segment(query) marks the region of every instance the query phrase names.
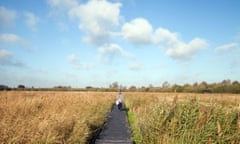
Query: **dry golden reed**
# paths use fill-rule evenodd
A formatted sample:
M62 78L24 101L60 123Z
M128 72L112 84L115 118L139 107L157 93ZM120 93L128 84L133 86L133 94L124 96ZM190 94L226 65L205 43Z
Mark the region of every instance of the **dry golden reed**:
M23 91L11 91L7 92L0 92L0 143L86 143L93 133L100 127L101 127L106 119L106 113L110 110L115 98L115 93L105 93L83 92L45 92Z

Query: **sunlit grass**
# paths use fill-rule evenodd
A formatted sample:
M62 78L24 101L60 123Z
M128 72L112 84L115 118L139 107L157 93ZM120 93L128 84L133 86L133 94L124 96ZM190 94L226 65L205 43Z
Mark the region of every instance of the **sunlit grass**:
M236 144L240 143L240 118L239 95L216 95L212 94L210 95L163 93L126 93L125 98L126 104L129 109L130 122L133 133L133 138L136 143L143 144L157 144L155 143L164 144L187 143L232 143Z
M240 96L228 94L194 94L172 93L123 93L128 110L128 116L132 131L134 141L138 144L151 144L160 143L164 144L187 143L240 143L240 125ZM0 92L0 143L86 143L92 135L95 132L101 127L106 119L106 114L111 108L114 102L116 93L90 92L45 92L23 91L12 91L6 92Z
M0 143L86 143L91 136L97 129L101 127L106 119L106 113L110 110L115 98L114 93L102 93L80 92L43 92L21 91L14 91L10 92L0 92Z

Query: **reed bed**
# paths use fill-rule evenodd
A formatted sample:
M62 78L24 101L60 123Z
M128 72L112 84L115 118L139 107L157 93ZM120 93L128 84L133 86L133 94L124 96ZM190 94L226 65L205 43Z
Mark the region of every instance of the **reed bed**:
M45 92L23 91L10 91L6 92L0 92L0 143L55 143L86 143L97 130L103 125L106 120L106 114L111 108L115 98L114 93L105 93L83 92Z
M188 143L196 143L211 144L216 143L220 144L225 143L236 144L240 144L240 95L222 94L218 95L212 94L192 94L160 93L126 93L125 96L126 106L129 108L128 115L133 135L133 140L138 144L165 144Z

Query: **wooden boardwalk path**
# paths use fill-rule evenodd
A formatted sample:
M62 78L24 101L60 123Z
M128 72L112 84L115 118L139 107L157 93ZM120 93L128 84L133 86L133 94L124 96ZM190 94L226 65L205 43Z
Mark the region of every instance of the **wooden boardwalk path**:
M128 122L126 112L125 110L119 110L116 105L115 105L109 115L109 117L106 124L101 132L97 137L95 141L95 144L133 144L132 140L131 139L131 133L130 131Z

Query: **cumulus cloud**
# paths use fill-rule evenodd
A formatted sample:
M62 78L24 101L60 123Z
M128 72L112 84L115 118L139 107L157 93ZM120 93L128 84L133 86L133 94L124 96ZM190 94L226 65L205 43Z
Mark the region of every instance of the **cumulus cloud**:
M202 49L204 49L208 46L207 42L204 39L196 38L192 40L188 43L180 42L176 45L174 46L176 47L171 48L166 51L166 54L171 57L176 59L183 60L189 59L197 52Z
M79 28L86 33L86 35L83 40L89 43L97 45L101 45L107 42L108 42L109 39L114 28L118 26L119 24L121 3L112 3L105 0L100 0L102 1L96 0L92 0L84 4L80 4L79 6L72 8L69 12L69 16L73 18L77 18L80 21Z
M99 46L109 42L113 34L114 35L115 34L114 30L118 25L119 27L119 22L121 18L120 13L121 3L119 2L110 2L106 0L90 0L85 3L80 3L76 0L47 0L47 2L52 8L50 15L54 15L55 16L59 14L59 11L63 13L67 12L69 17L73 19L77 19L79 23L79 29L84 32L85 32L85 36L83 37L83 41L92 44Z
M111 61L115 55L122 56L125 51L119 46L115 44L111 44L113 39L111 39L118 32L114 32L115 28L119 28L121 16L120 13L120 9L122 5L120 2L110 2L106 0L91 0L85 3L79 3L75 0L68 1L66 0L48 0L48 3L53 7L64 7L66 4L65 10L67 10L69 18L77 19L79 23L79 29L85 33L83 39L85 42L100 46L99 51L100 59L106 59L103 61ZM145 44L155 45L163 49L166 55L174 59L183 60L191 58L195 54L199 51L207 47L208 44L206 40L199 38L194 38L188 42L182 41L177 33L164 28L159 28L154 30L152 26L147 19L141 18L136 18L129 22L124 23L121 27L120 37L125 40L134 44L139 45L147 45Z
M83 69L88 69L92 67L92 65L90 64L85 63L81 62L77 55L76 54L72 54L68 56L67 59L69 63L73 66L78 69L85 68Z
M173 47L173 45L177 45L179 43L178 34L170 31L167 29L163 28L159 28L155 31L153 40L155 44L156 44L163 47Z
M185 60L190 58L196 53L200 50L206 48L208 45L207 41L203 39L199 38L195 38L193 39L189 42L188 43L181 41L177 33L172 32L167 29L161 28L160 28L155 31L154 40L154 42L160 47L166 49L166 55L175 59L181 60Z
M133 55L123 50L119 45L115 44L107 44L103 45L103 46L99 48L100 57L100 61L102 62L111 63L113 61L114 61L115 58L120 57L128 58L133 57Z
M135 44L148 44L152 42L152 37L153 29L151 25L146 19L141 18L137 18L129 22L125 23L122 27L122 32L123 38Z
M190 58L196 53L200 50L206 48L208 44L206 40L199 38L195 38L193 39L189 42L185 42L180 39L179 34L175 32L171 32L170 30L163 28L159 28L155 30L154 31L151 25L146 19L142 18L137 18L129 22L125 23L122 27L122 35L124 39L134 44L149 44L156 45L161 48L165 50L165 54L170 57L175 59L182 60L188 59Z
M32 31L36 31L37 29L37 27L36 27L40 20L41 19L33 14L34 13L29 12L25 12L24 14L26 18L26 21L25 21L27 25Z
M15 26L16 12L13 10L8 9L2 6L0 6L0 22L1 20L0 25L0 27L4 27Z
M228 44L222 45L215 48L216 51L226 51L230 49L234 48L238 46L238 43L230 43Z
M27 41L23 39L17 35L9 33L3 33L5 34L0 34L0 42L2 42L6 44L19 44L23 45L27 44Z

